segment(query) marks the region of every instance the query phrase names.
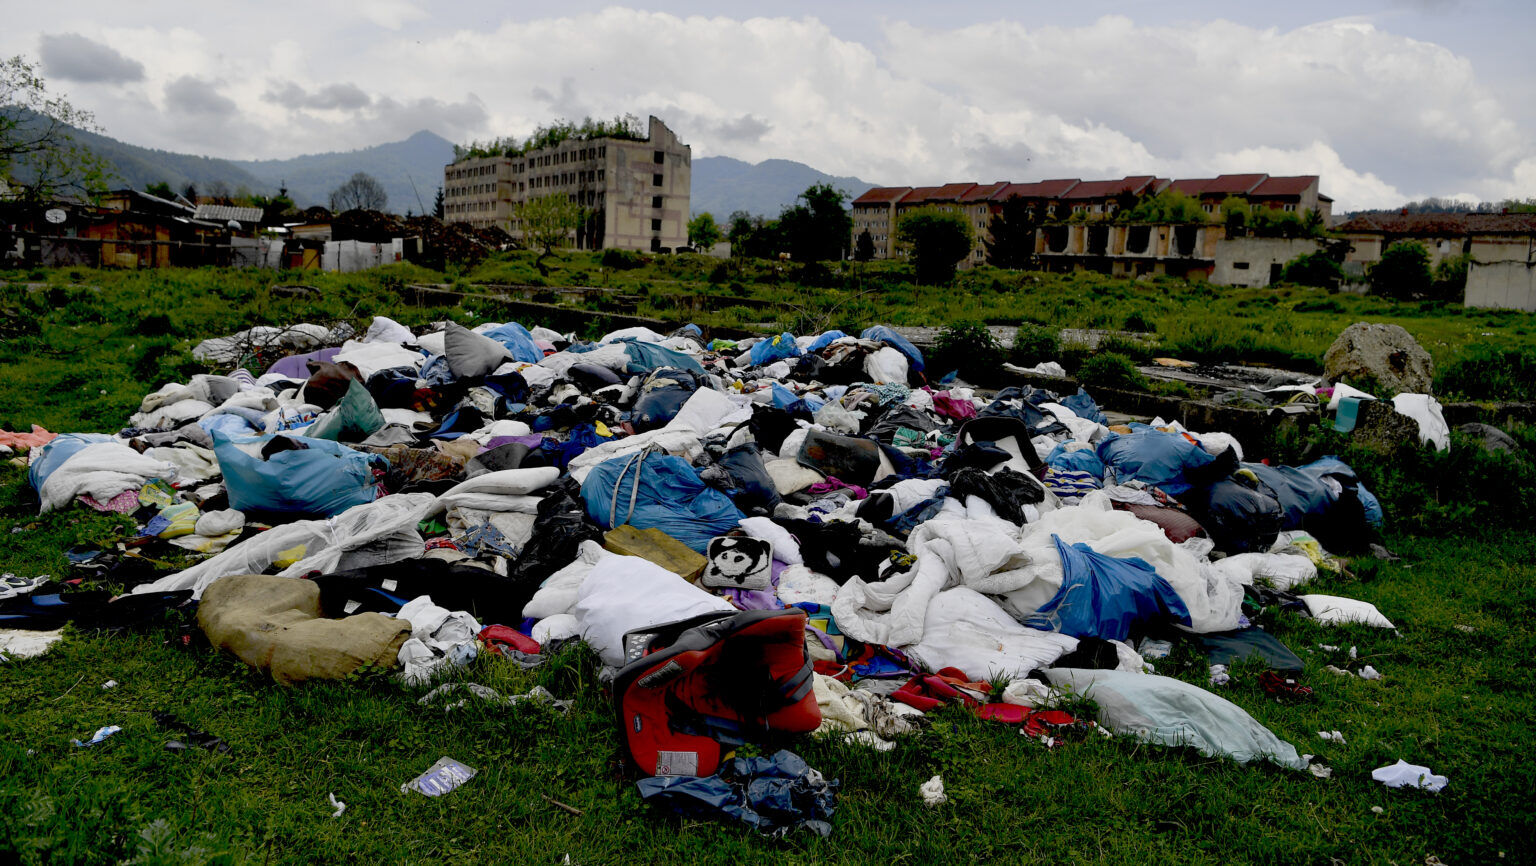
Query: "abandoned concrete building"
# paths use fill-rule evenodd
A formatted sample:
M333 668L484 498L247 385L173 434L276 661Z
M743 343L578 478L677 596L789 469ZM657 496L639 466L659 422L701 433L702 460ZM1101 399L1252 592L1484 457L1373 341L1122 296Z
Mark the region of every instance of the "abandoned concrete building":
M1362 281L1369 266L1379 261L1385 248L1398 241L1415 241L1428 251L1431 268L1452 257L1469 256L1465 306L1536 311L1536 213L1433 213L1413 214L1402 212L1361 214L1339 225L1336 231L1351 242L1351 249L1344 262L1346 274Z
M1037 231L1036 252L1044 268L1062 270L1083 268L1130 276L1152 273L1207 279L1218 272L1233 285L1267 285L1274 271L1274 258L1290 251L1296 244L1262 244L1263 238L1225 239L1222 204L1229 197L1239 197L1254 205L1298 214L1314 210L1326 221L1331 215L1332 199L1320 193L1318 175L1277 177L1256 173L1170 181L1150 175L1108 180L1052 179L1029 183L954 183L930 187L876 187L852 201L853 243L866 230L871 233L876 258L899 258L905 254L895 239L895 226L903 215L924 206L961 213L975 231L975 245L961 267L984 263L990 220L1011 197L1023 199L1042 222L1062 220ZM1190 225L1112 223L1107 220L1130 201L1172 188L1198 200L1210 224ZM1241 249L1226 249L1224 244L1246 241Z
M567 140L515 156L467 157L444 168L444 221L466 222L478 228L498 227L520 238L515 216L517 204L546 195L565 194L587 209L590 217L571 237L577 249L617 248L644 251L669 251L685 246L690 209L691 151L659 118L650 117L645 140L610 137Z

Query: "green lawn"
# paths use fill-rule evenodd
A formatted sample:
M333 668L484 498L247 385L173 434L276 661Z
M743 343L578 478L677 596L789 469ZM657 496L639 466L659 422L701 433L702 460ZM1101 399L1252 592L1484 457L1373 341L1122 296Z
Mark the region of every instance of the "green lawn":
M1264 696L1250 667L1223 693L1288 741L1334 768L1330 779L1098 737L1050 751L1011 728L945 709L930 730L883 754L831 741L798 740L791 747L842 786L831 839L766 840L740 828L661 816L643 805L619 765L618 732L589 654L573 650L531 673L487 657L457 675L514 694L539 683L577 704L567 717L541 708L440 710L417 706L419 693L380 677L286 689L251 674L226 655L168 645L169 631L119 636L72 633L46 657L0 666L0 862L563 862L786 862L913 863L978 861L1156 863L1302 862L1425 863L1520 862L1536 824L1531 802L1536 590L1532 464L1473 455L1461 438L1452 454L1370 459L1328 439L1387 500L1396 564L1361 559L1347 576L1324 576L1309 589L1373 601L1400 632L1327 628L1284 614L1266 624L1305 660L1314 702L1282 705ZM46 272L33 292L15 280L0 302L0 358L0 420L63 431L116 430L150 389L199 369L185 353L196 340L256 324L390 315L411 326L450 314L471 323L488 305L418 310L402 304L392 288L407 281L471 283L526 264L512 255L464 275L401 268L352 276L203 270L160 273ZM1297 358L1358 317L1403 323L1443 362L1481 341L1529 347L1531 317L1428 308L1291 288L1266 292L1048 276L1022 288L991 288L988 278L1028 284L1036 275L980 273L948 291L900 284L841 306L833 324L1033 319L1057 326L1122 326L1136 312L1168 340L1208 319L1213 339L1234 329L1214 316L1252 310L1245 324ZM38 517L21 469L3 466L0 481L0 572L64 574L67 547L107 543L115 521L77 508ZM644 293L735 291L707 282L714 264L681 259L608 276ZM434 801L398 788L444 755L480 770L463 788ZM1384 790L1368 773L1401 757L1451 777L1442 794ZM163 750L173 736L149 718L160 709L230 742L230 755ZM1316 645L1354 646L1385 678L1371 683L1322 671L1343 660ZM268 285L302 280L322 287L319 300L274 300ZM1204 685L1205 666L1179 652L1159 670ZM939 773L951 802L925 810L917 786ZM810 291L748 281L744 296L808 298ZM124 730L95 749L70 746L108 723ZM586 268L590 283L601 276L592 257L568 257L559 268ZM349 808L334 820L325 797L333 791ZM1340 729L1348 745L1320 741L1316 731ZM1340 307L1287 314L1301 303ZM572 816L544 796L582 810Z

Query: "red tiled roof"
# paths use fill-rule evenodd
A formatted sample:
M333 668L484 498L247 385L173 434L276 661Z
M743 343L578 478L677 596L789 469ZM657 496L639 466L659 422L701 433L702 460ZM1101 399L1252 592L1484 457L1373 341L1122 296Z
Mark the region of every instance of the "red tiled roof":
M1427 236L1496 233L1536 234L1536 214L1438 213L1405 214L1397 213L1367 213L1355 216L1338 227L1337 231L1350 232Z
M1228 174L1220 175L1211 182L1203 191L1205 195L1236 194L1248 194L1264 181L1268 176L1262 173L1252 174Z
M993 194L992 201L1003 201L1011 197L1051 199L1060 197L1082 181L1076 179L1052 179L1029 183L1009 183Z
M1312 175L1276 177L1270 176L1252 190L1252 195L1261 198L1268 196L1300 196L1319 182L1318 176Z
M967 203L989 199L1000 190L1010 185L1005 180L990 184L975 184L972 189L959 197L960 202Z
M977 185L975 183L965 182L957 182L939 186L915 188L907 195L901 199L900 203L905 205L944 201L949 202L957 201L960 197Z
M886 204L898 200L909 192L912 188L903 186L904 187L876 187L869 190L854 200L851 204L855 206L874 204Z
M1138 193L1155 180L1155 176L1131 176L1116 180L1085 181L1076 185L1060 197L1069 200L1110 197L1128 190L1134 193Z
M1203 179L1175 179L1166 188L1188 195L1197 196L1204 191L1206 187L1214 182L1215 178L1207 178Z

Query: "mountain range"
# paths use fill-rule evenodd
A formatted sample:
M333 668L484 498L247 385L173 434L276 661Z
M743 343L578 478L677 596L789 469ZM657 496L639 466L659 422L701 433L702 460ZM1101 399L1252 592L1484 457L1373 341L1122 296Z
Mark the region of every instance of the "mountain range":
M420 213L430 210L446 164L453 160L453 143L425 129L404 140L351 151L303 155L281 160L232 160L139 147L106 136L77 130L77 140L110 162L119 177L111 183L142 189L149 184L163 181L179 192L190 184L205 194L221 187L231 193L274 194L283 187L299 207L327 204L330 192L359 170L373 176L385 187L391 211ZM755 164L724 156L695 158L692 163L691 212L710 212L722 223L736 210L772 217L814 183L827 183L855 197L875 185L855 177L830 175L799 162L772 158Z

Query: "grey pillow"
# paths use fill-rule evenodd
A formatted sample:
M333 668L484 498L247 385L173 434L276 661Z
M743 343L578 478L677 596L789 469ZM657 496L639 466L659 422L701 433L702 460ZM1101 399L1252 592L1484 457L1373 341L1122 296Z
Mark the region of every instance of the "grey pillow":
M472 332L455 322L450 322L445 330L444 353L451 372L458 378L477 378L490 374L503 363L512 359L512 354L506 346L486 336Z

